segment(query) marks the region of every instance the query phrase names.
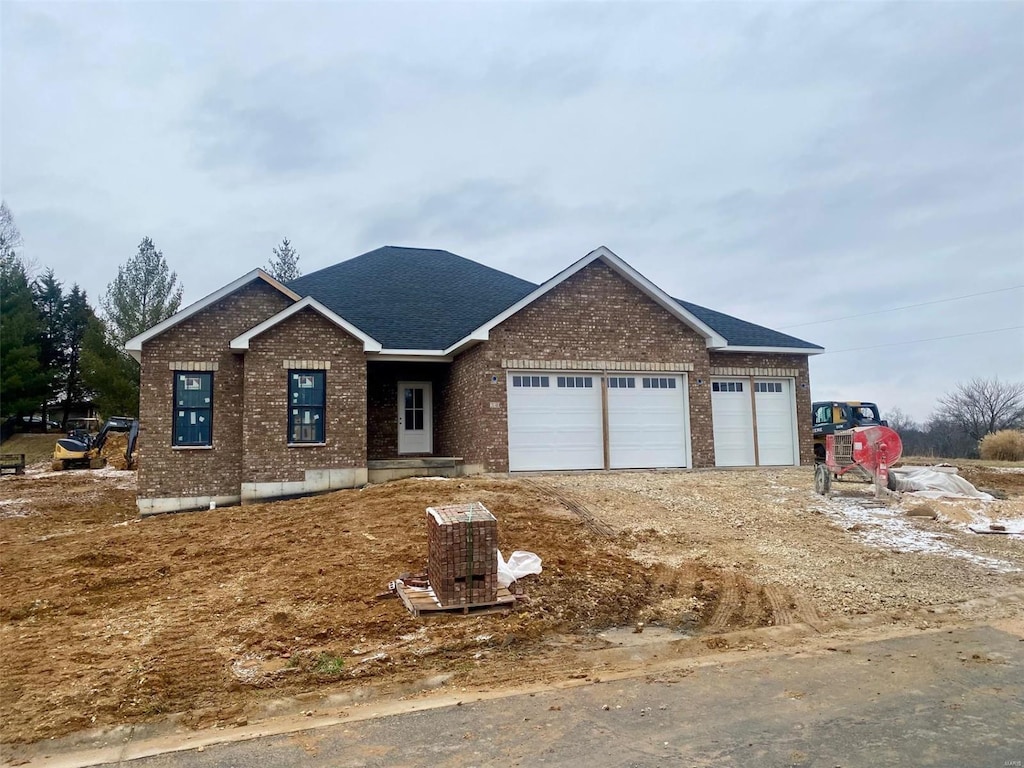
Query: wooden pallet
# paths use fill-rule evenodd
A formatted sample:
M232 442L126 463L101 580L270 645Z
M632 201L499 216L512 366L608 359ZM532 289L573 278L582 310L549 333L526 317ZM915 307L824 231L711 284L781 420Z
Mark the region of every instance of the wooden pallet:
M507 611L516 603L516 597L510 593L508 589L499 586L496 601L469 605L442 605L436 596L432 587L428 586L423 588L407 586L400 580L395 580L395 591L406 607L414 617L419 617L421 613L440 612L459 612L465 615L474 614L482 614Z
M0 457L0 472L9 471L19 475L24 474L26 465L25 458L25 454L2 454Z

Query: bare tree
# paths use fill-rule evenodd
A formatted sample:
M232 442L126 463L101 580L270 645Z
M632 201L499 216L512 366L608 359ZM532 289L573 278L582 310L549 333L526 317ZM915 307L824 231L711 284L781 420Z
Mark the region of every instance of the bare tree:
M1000 382L998 378L988 379L974 378L965 383L958 383L954 391L939 399L938 416L955 424L974 440L979 440L987 434L1004 429L1024 427L1024 382Z
M0 256L10 259L23 244L22 236L14 220L11 212L5 201L0 201Z
M910 432L920 430L920 425L913 420L911 416L898 407L892 407L887 414L883 414L883 418L887 420L889 427L901 435Z

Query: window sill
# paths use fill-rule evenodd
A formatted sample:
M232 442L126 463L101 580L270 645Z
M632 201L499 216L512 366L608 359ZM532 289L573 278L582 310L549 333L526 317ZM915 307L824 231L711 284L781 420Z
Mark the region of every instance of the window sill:
M197 450L201 451L206 450L213 450L213 445L175 445L170 448L175 451L193 451Z
M292 443L291 442L287 443L287 448L302 448L323 447L327 445L326 442L315 442Z

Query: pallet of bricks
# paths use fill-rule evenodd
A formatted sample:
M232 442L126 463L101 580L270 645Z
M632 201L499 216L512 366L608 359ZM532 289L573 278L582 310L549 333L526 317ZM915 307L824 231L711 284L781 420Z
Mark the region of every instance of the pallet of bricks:
M498 599L497 560L497 520L480 502L427 508L428 536L428 579L438 601L444 607L494 604Z

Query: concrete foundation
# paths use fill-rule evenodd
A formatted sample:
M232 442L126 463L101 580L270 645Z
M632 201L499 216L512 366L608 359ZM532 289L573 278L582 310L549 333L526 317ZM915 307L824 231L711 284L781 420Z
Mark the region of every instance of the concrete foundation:
M412 477L459 477L482 473L485 467L481 464L465 464L461 457L427 457L421 458L368 461L368 483L380 483Z

